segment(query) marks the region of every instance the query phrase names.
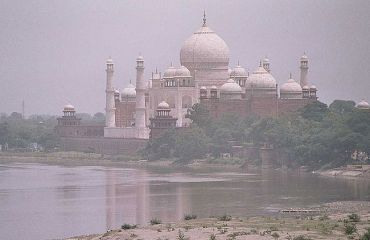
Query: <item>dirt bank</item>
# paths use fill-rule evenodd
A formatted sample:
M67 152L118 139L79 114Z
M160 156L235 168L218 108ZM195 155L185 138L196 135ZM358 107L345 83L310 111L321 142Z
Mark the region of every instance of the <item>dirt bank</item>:
M218 217L202 219L197 219L175 223L165 223L145 226L134 229L129 229L125 230L121 229L109 231L103 234L99 234L69 238L68 240L111 240L140 239L146 240L185 239L207 240L212 239L224 240L239 239L251 240L256 239L293 239L299 236L306 236L300 239L348 239L349 235L358 240L358 236L366 232L366 228L370 227L370 202L334 202L315 209L315 214L311 215L303 214L298 212L287 214L282 213L274 217L263 217L241 218L222 219ZM349 234L344 233L347 225L355 226L356 232ZM347 216L355 212L359 217L359 219L352 220Z

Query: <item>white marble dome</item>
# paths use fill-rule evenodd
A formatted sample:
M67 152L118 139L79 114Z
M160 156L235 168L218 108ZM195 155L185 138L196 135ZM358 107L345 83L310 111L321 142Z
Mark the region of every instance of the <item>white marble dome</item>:
M229 64L229 49L225 41L221 38L204 23L203 26L186 40L183 45L180 52L180 60L181 64L189 68L195 67L200 68L208 68L216 66L223 66L227 67Z
M123 98L127 97L125 98L129 97L129 98L131 97L133 97L131 98L136 97L136 90L134 85L130 83L127 87L122 90L121 95Z
M276 81L274 77L261 66L259 66L248 78L246 81L246 88L252 89L250 88L254 87L252 88L269 89L276 89Z
M163 77L166 78L173 78L175 76L176 72L176 68L172 66L171 66L164 72Z
M302 90L307 90L308 91L310 89L308 85L304 85L306 86L303 86Z
M69 104L68 104L64 106L64 111L74 111L75 109L73 105Z
M231 72L230 76L233 77L246 77L248 76L246 70L238 64Z
M220 87L220 92L223 93L235 93L239 94L242 93L242 88L232 79L230 79Z
M175 76L178 77L189 77L191 76L190 71L184 66L179 67L177 70L176 68Z
M163 101L159 103L157 109L170 109L170 107L168 103L164 101Z
M370 106L368 102L367 103L364 99L362 100L357 104L357 108L362 109L370 109Z
M280 92L289 93L302 93L302 88L299 83L297 83L294 79L290 78L290 79L285 82L285 83L281 85L280 90Z

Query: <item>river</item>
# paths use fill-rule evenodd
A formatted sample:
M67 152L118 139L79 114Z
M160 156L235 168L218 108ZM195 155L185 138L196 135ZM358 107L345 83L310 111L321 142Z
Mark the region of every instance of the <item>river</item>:
M195 214L199 217L206 217L227 214L234 216L246 216L276 214L280 209L294 207L304 207L334 201L357 200L370 200L370 181L326 178L309 173L283 172L263 170L255 172L244 172L198 171L186 169L140 169L91 166L76 166L72 167L37 164L14 163L0 165L0 238L9 240L18 239L59 239L78 235L104 232L109 229L118 228L124 223L147 225L151 218L160 218L163 222L181 220L185 214Z

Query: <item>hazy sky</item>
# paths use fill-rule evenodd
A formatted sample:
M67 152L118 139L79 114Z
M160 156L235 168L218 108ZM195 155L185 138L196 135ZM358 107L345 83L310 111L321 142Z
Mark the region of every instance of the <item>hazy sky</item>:
M130 79L135 79L135 59L140 52L145 58L145 74L148 79L156 66L162 72L168 67L171 61L178 67L180 49L185 39L201 26L203 9L207 12L207 25L223 38L230 48L230 64L233 68L239 59L241 65L251 72L257 67L260 59L267 55L271 62L272 73L280 84L287 80L291 71L295 79L299 80L299 58L305 50L310 60L309 81L318 87L320 100L329 103L335 99L352 99L358 101L363 98L370 102L370 0L309 0L231 1L227 0L193 1L142 1L134 0L130 1L88 0L32 1L0 0L0 112L21 111L21 101L25 99L26 115L36 113L61 114L62 106L68 103L75 105L77 111L92 113L105 110L105 59L111 55L115 63L114 86L121 89L127 85Z

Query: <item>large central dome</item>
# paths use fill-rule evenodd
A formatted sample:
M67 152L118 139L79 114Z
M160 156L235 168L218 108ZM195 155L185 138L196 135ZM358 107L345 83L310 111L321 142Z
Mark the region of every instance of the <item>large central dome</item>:
M203 79L208 75L214 75L210 73L211 72L206 73L202 71L222 71L222 84L227 80L227 74L224 74L223 71L228 70L229 62L229 49L225 41L221 38L213 31L206 25L206 20L204 17L203 22L203 26L185 41L181 49L180 54L180 59L181 65L183 65L189 69L192 75L196 79L206 81L205 85L208 85L208 79ZM212 76L213 80L217 80L218 77Z
M186 40L183 45L180 52L180 59L181 65L193 67L195 63L196 65L205 63L217 66L219 64L228 66L229 62L229 49L227 45L222 38L221 38L207 26L203 26Z

